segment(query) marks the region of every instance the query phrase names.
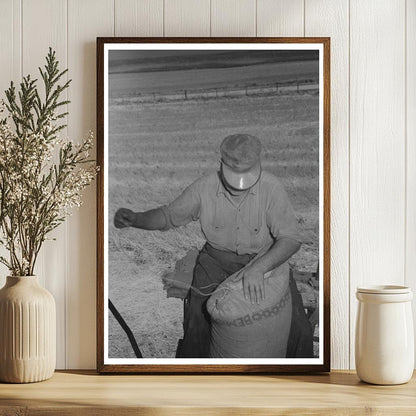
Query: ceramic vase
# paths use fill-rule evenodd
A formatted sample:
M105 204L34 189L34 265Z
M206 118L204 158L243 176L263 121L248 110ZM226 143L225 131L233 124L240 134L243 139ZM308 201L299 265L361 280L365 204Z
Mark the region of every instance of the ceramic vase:
M36 276L24 276L20 277L8 276L4 287L0 291L0 381L12 383L25 383L36 382L48 379L53 375L56 364L56 314L54 297L48 291L40 286Z
M357 318L355 348L355 359L357 374L361 380L368 383L384 385L402 384L407 382L411 379L414 367L414 338L413 319L411 306L412 294L410 288L402 286L374 286L366 288L358 288L356 295L359 301Z

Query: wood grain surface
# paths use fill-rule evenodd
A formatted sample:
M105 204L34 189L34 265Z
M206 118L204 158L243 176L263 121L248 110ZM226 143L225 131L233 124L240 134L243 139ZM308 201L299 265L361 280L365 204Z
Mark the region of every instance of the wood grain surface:
M305 36L330 36L331 40L331 173L331 283L331 362L333 368L349 368L349 343L350 335L348 330L350 313L349 296L345 295L349 293L349 167L349 68L348 5L337 0L320 0L306 3L305 15L308 17L305 22Z
M231 36L256 36L256 0L211 0L211 32L210 36L216 37Z
M115 36L163 36L163 14L164 10L163 6L164 0L115 0L114 10Z
M377 281L384 272L384 281L400 281L416 289L416 194L415 189L416 179L416 57L416 0L382 0L372 1L338 0L256 0L256 36L330 36L332 64L332 109L331 113L332 147L332 221L331 282L332 360L333 368L353 367L354 327L356 303L354 294L357 284L370 284ZM94 68L83 64L91 61L91 46L98 36L214 36L212 28L218 33L238 33L242 36L253 36L254 15L239 15L249 2L175 0L131 0L81 1L83 8L72 0L0 0L0 97L11 79L19 81L23 73L37 69L48 45L57 48L61 62L65 64L68 53L69 74L77 88L69 91L71 99L76 100L77 106L71 108L70 132L78 132L89 126L94 109L90 83L94 81ZM59 241L48 242L51 248L38 265L47 288L55 293L59 309L58 368L95 368L95 334L94 297L95 273L91 268L93 247L87 247L87 242L95 239L95 218L91 218L90 195L73 223L88 224L59 234ZM0 285L4 284L7 271L0 267Z
M406 41L406 82L407 86L406 91L406 189L407 194L406 209L406 245L405 268L405 284L412 287L415 292L416 270L416 176L416 75L416 0L410 0L405 3L407 8L406 13L407 18L406 25L407 36ZM412 303L414 322L416 322L416 296L414 296Z
M204 0L197 1L192 0L170 0L164 2L164 36L179 36L183 37L196 36L210 36L210 0Z
M350 38L351 59L350 64L350 196L350 369L355 367L354 343L357 307L356 292L357 287L383 284L404 285L405 243L405 203L406 199L405 176L405 52L404 44L405 36L405 1L388 2L351 0L350 21L356 23L351 27ZM388 16L383 25L378 22ZM377 107L369 102L378 102Z
M49 380L39 383L18 385L0 384L0 415L68 415L73 414L116 415L214 415L361 415L366 414L389 415L414 415L416 411L416 382L414 377L408 384L393 386L378 386L361 383L354 372L334 372L328 375L241 376L100 376L91 371L58 372Z
M62 72L67 66L67 29L66 0L42 0L35 2L28 0L22 0L22 8L21 12L22 24L21 36L23 41L22 46L22 72L23 76L30 74L32 79L37 78L39 91L42 96L44 90L38 67L44 67L46 55L50 46L56 53L56 58L60 63L59 68ZM35 273L39 278L40 285L47 288L53 295L56 303L57 321L57 343L61 348L57 349L57 367L65 367L66 353L66 286L67 270L66 266L68 235L68 225L64 224L47 235L51 240L55 237L56 241L45 241L40 251L37 263L35 267ZM61 137L66 137L68 133L67 128L61 131ZM38 25L43 18L51 23L44 25ZM67 90L62 94L61 99L67 99ZM54 160L58 161L58 155L54 155ZM67 74L62 79L63 83L67 78ZM61 109L66 112L67 105Z
M4 0L1 2L0 25L0 100L4 100L6 96L4 92L10 85L10 82L19 83L22 77L21 34L21 0ZM8 273L7 267L0 263L0 287L4 286ZM0 247L0 256L7 256L7 252L4 247Z
M302 0L292 0L289 2L285 0L257 0L257 36L305 36L304 27L304 6L305 2ZM329 36L328 31L322 36ZM315 8L315 5L311 7Z
M95 243L96 181L83 192L83 204L81 208L73 211L73 215L67 219L68 233L68 246L73 249L68 251L66 256L68 277L66 285L67 301L66 346L67 350L66 359L66 366L70 368L87 368L94 361L96 340L95 335L95 292L96 248ZM68 127L69 136L75 143L79 143L91 131L95 131L96 105L96 85L95 34L100 32L109 36L114 36L114 8L113 0L68 0L68 21L70 29L68 33L68 52L69 77L73 80L69 92L69 98L71 102L69 106ZM74 253L83 253L82 257ZM81 52L83 59L78 59Z

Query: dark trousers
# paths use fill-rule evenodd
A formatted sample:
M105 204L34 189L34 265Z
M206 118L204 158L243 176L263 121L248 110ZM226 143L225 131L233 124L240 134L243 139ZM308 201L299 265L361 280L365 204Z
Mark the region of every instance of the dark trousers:
M286 356L286 358L313 358L313 329L303 307L303 301L291 272L289 282L292 299L292 318L290 331L288 341Z
M179 343L176 354L176 358L209 358L210 333L210 317L206 309L206 303L210 295L220 283L246 265L256 255L240 255L215 249L207 243L201 251L196 263L192 285L194 289L191 289L185 301L184 312L184 338ZM312 329L304 311L301 297L297 289L295 280L291 277L290 286L292 297L292 320L287 351L287 358L313 358L313 338Z

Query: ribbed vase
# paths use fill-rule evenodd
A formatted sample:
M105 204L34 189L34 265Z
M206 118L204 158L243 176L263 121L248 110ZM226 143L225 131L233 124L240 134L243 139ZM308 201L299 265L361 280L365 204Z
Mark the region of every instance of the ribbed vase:
M53 375L56 364L56 314L54 297L45 289L40 287L36 276L24 276L20 277L8 276L4 287L0 291L0 381L12 383L25 383L36 382L48 379Z

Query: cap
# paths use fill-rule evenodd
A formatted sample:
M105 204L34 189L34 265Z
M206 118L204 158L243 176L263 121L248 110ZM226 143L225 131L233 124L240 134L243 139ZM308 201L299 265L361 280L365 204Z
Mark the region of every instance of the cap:
M225 179L230 186L239 190L244 190L249 188L257 182L260 176L261 170L260 164L261 144L260 140L256 137L248 134L234 134L224 138L220 146L220 150L222 165L222 172Z

